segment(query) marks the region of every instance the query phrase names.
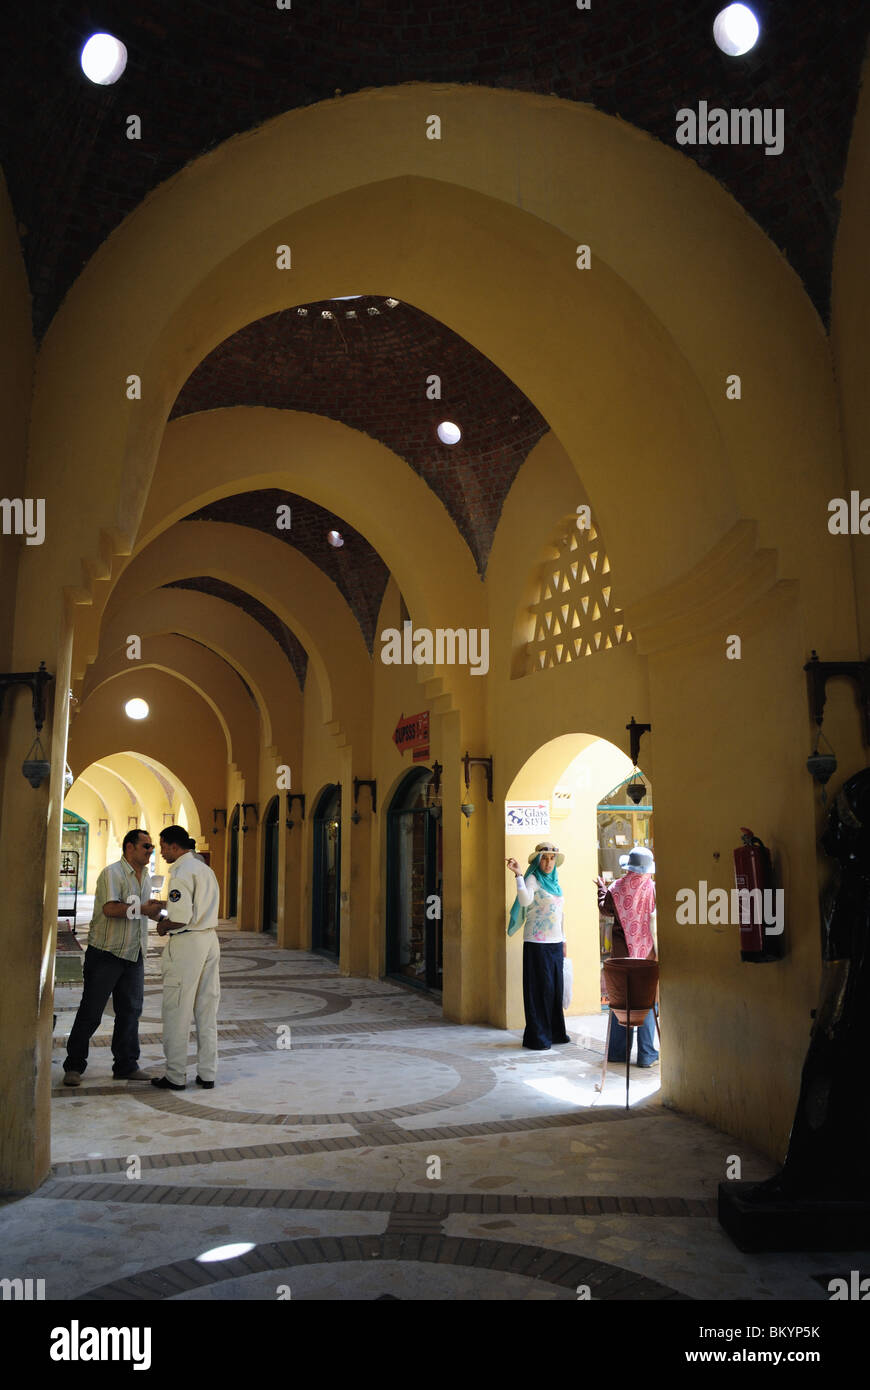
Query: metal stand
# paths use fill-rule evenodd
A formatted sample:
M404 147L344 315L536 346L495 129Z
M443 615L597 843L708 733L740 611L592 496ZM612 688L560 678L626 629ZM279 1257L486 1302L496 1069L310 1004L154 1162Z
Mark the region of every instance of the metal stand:
M600 1082L595 1084L595 1090L599 1093L603 1092L609 1056L609 1047L613 1017L613 1009L609 1008L603 1060ZM626 1109L629 1109L630 1057L631 1048L629 1036L630 1029L627 1023L626 1033ZM660 1020L654 1003L653 1007L656 1030L660 1049L661 1041ZM626 982L626 996L627 1018L631 1018L630 1003L630 983L627 977ZM658 989L655 1000L658 1002Z
M626 1040L625 1058L626 1068L626 1092L625 1109L629 1110L630 1064L631 1040L631 1023L630 976L626 975L626 1022L625 1026Z

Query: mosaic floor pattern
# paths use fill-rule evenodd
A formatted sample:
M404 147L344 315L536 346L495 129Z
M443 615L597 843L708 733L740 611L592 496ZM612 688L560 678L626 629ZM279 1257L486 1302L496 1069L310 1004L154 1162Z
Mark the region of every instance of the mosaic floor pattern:
M223 928L219 1082L209 1093L192 1086L179 1094L111 1080L111 1016L99 1027L81 1089L61 1087L64 1045L81 986L58 987L54 1062L52 1175L35 1195L0 1205L1 1274L46 1279L46 1297L91 1301L256 1299L576 1300L580 1288L597 1300L826 1299L820 1274L842 1265L842 1255L742 1255L723 1234L715 1217L715 1196L729 1153L741 1153L744 1178L767 1177L773 1166L731 1137L660 1106L657 1073L632 1069L631 1110L624 1109L624 1072L614 1068L599 1096L603 1019L569 1019L574 1044L539 1055L522 1051L519 1033L446 1023L436 1002L389 983L341 977L331 963L309 953L282 951L268 938ZM141 1066L161 1075L159 948L148 951Z

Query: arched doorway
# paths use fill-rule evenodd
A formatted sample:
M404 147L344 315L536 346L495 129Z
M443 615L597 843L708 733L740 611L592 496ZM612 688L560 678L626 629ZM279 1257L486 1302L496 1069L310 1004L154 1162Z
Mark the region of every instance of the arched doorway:
M314 841L312 927L312 950L338 958L340 951L340 887L341 865L341 786L333 783L325 789L318 801L314 816Z
M443 979L442 882L442 831L440 806L430 804L432 773L427 767L410 770L398 787L388 810L387 827L387 869L386 974L422 988L441 992Z
M262 930L277 937L278 921L278 823L279 801L277 795L269 802L264 820L264 853Z
M565 900L568 953L575 967L572 1013L589 1017L601 1011L601 927L594 884L598 873L612 861L605 855L603 866L599 849L602 833L598 806L615 790L622 789L633 768L627 753L597 735L577 732L557 736L539 747L516 773L506 796L505 856L515 857L524 869L537 842L551 838L567 856L558 873ZM509 943L506 959L509 1027L517 1027L523 1018L520 955ZM605 839L615 821L620 820L619 838L628 833L622 825L622 811L605 811ZM505 887L505 917L515 899L515 884L508 878ZM633 847L619 844L612 860L619 877L618 857ZM639 808L648 818L649 806ZM629 800L624 794L618 805Z
M229 831L230 837L228 875L227 912L228 918L233 918L237 916L238 906L238 870L239 848L239 808L237 804L231 815Z

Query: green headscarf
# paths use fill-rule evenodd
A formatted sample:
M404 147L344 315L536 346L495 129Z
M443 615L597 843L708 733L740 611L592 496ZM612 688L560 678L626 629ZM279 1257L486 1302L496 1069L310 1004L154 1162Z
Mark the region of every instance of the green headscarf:
M531 861L526 872L526 877L530 875L536 877L544 890L552 895L562 897L562 891L558 878L558 874L555 862L553 868L549 874L545 874L540 867L540 854L536 854ZM527 909L521 905L517 896L511 908L508 932L509 937L523 927L526 919Z

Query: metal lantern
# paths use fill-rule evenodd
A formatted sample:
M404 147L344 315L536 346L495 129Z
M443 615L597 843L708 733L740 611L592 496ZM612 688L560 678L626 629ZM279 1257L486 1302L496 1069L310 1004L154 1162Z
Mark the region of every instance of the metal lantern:
M837 766L837 759L833 753L826 754L815 750L808 758L806 763L807 769L815 781L824 786L836 770Z
M628 796L634 805L639 805L646 795L647 790L646 785L641 775L638 772L637 776L639 780L635 781L633 777L627 784L625 789Z
M837 768L837 759L832 747L819 728L816 747L807 759L806 766L812 777L820 786L822 790L822 802L825 806L827 801L825 788L827 783ZM829 753L820 753L820 743L823 738L828 745Z
M23 762L22 771L24 776L34 788L39 788L44 780L49 777L51 769L50 761L45 758L32 758L28 756Z

